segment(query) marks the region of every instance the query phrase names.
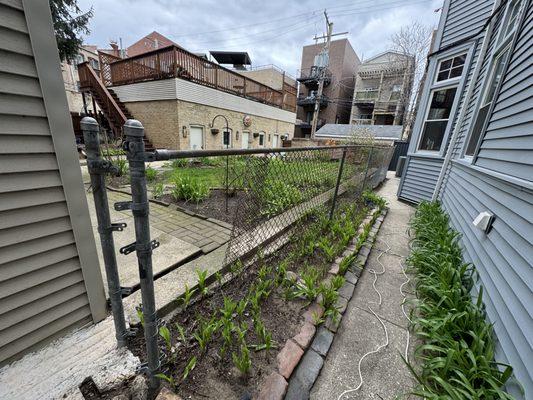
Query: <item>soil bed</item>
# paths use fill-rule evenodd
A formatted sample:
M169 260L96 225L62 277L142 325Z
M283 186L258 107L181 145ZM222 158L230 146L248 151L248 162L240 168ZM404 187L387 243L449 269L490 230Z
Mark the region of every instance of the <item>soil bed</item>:
M181 200L175 200L175 198L169 194L163 195L159 200L172 204L174 204L182 208L209 218L214 218L229 223L233 223L236 210L241 201L245 196L243 192L239 190L234 191L229 193L227 200L228 207L226 211L226 193L224 189L210 189L210 195L204 200L197 203Z

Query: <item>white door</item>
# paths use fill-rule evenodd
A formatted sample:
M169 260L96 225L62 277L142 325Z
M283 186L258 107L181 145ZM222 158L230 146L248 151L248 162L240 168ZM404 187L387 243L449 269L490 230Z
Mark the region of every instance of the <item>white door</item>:
M274 148L278 148L279 146L279 135L275 134L273 136L272 143L272 147Z
M190 130L190 149L193 150L199 150L203 149L203 128L201 127L191 127Z
M244 132L242 133L242 137L241 148L244 149L248 149L249 147L249 132Z

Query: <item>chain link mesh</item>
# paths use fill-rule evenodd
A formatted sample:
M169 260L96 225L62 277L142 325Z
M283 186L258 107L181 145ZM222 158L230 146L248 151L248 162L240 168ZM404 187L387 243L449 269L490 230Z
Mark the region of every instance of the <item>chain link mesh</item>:
M228 195L238 197L231 210L232 230L226 253L226 265L239 260L243 261L255 255L260 250L268 254L278 246L278 240L299 221L315 208L323 207L329 210L334 209L342 202L354 202L358 200L365 189L376 187L385 177L393 151L393 147L363 146L348 146L341 148L309 149L304 148L300 151L286 152L277 151L259 155L237 156L228 158L227 182ZM335 205L332 201L337 189Z

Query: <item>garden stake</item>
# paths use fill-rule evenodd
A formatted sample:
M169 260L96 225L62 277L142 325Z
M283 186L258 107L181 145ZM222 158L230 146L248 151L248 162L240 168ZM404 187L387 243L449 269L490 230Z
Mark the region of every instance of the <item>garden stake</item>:
M136 242L134 244L138 260L142 301L142 310L144 317L144 333L146 342L149 396L155 397L161 380L156 376L160 371L160 363L158 351L158 330L156 314L152 264L152 250L160 244L150 239L149 213L149 205L147 193L145 170L145 160L144 129L141 123L136 120L128 120L124 126L125 141L124 146L129 164L131 183L132 202L130 206L134 217Z
M105 173L111 172L113 168L112 164L108 161L103 160L100 154L99 126L95 119L90 117L84 117L81 122L81 128L83 132L87 155L88 165L98 225L98 229L106 273L109 294L115 329L115 333L118 347L122 347L126 345L128 331L126 327L119 276L118 272L113 235L113 230L122 231L126 224L111 224L105 181Z
M329 219L331 221L333 217L337 199L338 193L339 188L342 176L344 166L346 155L346 148L343 148L341 161L340 162L338 174L335 188L330 212Z

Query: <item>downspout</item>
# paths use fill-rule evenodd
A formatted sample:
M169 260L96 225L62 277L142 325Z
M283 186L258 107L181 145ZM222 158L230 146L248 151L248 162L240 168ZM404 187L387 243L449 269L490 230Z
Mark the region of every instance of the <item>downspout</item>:
M454 148L459 136L459 132L463 123L466 111L468 108L467 102L470 98L474 89L485 55L489 42L489 40L494 24L490 24L484 37L481 49L474 72L470 81L468 89L465 95L465 101L462 107L450 141L446 153L432 197L432 201L436 201L438 197L444 178L447 169L450 163L452 156L452 149ZM477 47L479 40L478 38L475 42ZM475 55L475 48L474 53Z

